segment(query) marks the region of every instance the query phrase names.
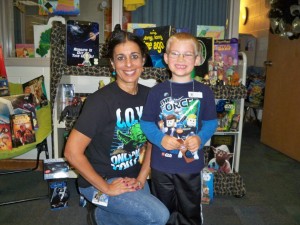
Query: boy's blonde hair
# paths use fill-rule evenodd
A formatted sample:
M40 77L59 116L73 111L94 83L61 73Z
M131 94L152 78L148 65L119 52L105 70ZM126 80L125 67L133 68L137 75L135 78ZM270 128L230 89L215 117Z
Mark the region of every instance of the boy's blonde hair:
M193 42L195 49L195 54L201 57L202 47L199 42L192 34L183 32L179 32L181 33L176 33L171 36L168 40L166 44L166 54L167 52L168 54L171 43L175 40L179 40L189 41L189 40Z

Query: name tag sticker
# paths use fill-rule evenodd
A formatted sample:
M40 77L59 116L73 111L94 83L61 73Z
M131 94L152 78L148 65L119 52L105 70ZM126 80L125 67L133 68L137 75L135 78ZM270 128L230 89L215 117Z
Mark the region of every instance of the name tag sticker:
M191 98L203 98L203 96L202 92L188 92L188 96Z
M109 196L99 191L95 191L93 195L92 203L103 206L107 207L109 198Z

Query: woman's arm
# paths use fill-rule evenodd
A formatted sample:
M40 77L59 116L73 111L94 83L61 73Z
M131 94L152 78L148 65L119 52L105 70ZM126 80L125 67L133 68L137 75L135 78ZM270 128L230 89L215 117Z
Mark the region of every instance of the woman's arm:
M144 185L145 184L150 172L150 161L151 157L152 145L150 142L147 142L147 147L145 152L144 159L142 163L142 167L138 176L137 179L138 184L141 189Z

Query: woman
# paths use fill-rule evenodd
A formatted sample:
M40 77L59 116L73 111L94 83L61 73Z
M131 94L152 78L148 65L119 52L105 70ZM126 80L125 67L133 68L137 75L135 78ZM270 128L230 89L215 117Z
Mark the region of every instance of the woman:
M137 83L143 69L147 48L139 38L131 33L115 29L108 43L108 54L117 80L95 92L86 99L82 112L68 138L65 150L65 157L78 171L80 175L78 181L80 192L91 202L97 205L94 214L97 224L105 225L112 224L144 225L148 224L163 225L168 219L169 213L166 207L150 193L146 179L150 170L150 148L145 151L143 165L139 163L140 154L145 147L146 139L140 128L139 122L141 117L144 103L148 93L148 88Z

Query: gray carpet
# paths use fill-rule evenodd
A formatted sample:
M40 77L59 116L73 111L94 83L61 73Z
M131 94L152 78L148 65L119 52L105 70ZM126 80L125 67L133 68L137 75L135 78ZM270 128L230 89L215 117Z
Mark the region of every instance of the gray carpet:
M260 130L257 124L246 123L243 132L242 146L240 164L240 172L246 185L247 194L242 198L238 198L231 196L215 196L214 201L209 205L203 205L204 221L204 225L300 225L300 163L260 143ZM79 198L74 179L68 179L68 186L70 193L69 206L63 209L54 211L50 209L49 199L46 197L48 190L47 182L43 180L43 176L41 172L28 172L17 174L0 176L0 203L40 196L44 197L43 199L7 205L0 206L0 225L86 225L86 209L79 206Z

